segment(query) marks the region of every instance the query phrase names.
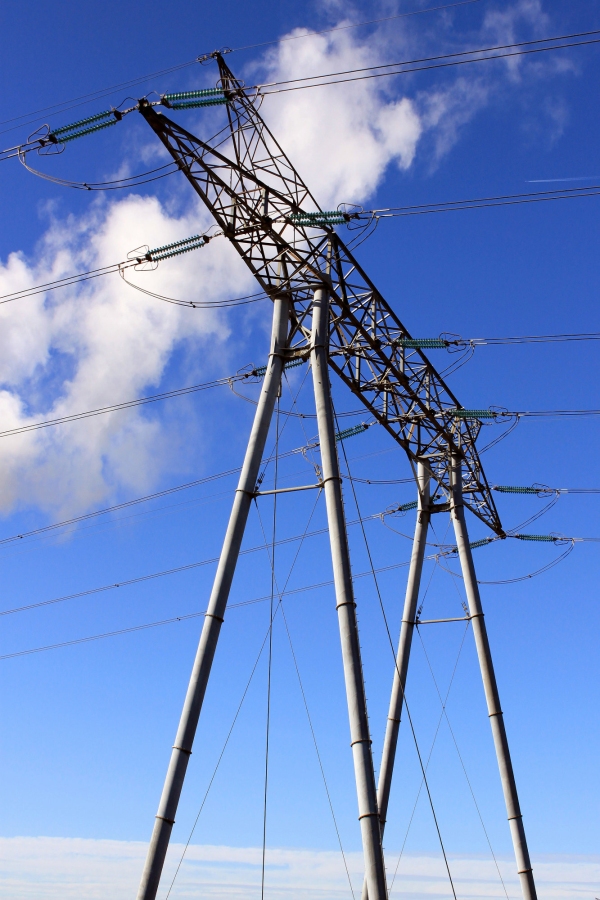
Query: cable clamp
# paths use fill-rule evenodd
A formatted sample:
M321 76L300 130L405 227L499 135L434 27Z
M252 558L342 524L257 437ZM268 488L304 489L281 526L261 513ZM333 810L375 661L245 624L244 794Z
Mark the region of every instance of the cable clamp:
M507 817L509 822L513 820L520 819L522 819L522 815L520 812L519 814L512 816Z
M189 750L182 747L176 746L178 745L173 745L173 749L177 750L189 756L192 754L192 750Z
M523 870L518 870L518 873L516 873L520 875L523 874L531 873L533 870L532 867L528 868Z
M343 602L336 605L336 610L340 609L342 607L347 605L356 608L357 603L353 600L349 600Z
M222 623L224 622L224 618L208 612L205 613L205 618L210 617Z
M351 742L350 746L352 747L356 744L363 743L367 743L370 745L372 744L372 740L369 738L362 738Z
M503 714L502 710L499 710L499 711L487 714L489 718L497 716L503 716Z
M163 821L171 825L172 827L175 823L175 819L170 819L166 817L158 815L154 817Z
M375 817L379 818L379 813L377 812L370 812L368 813L364 813L359 815L358 818L359 822L362 818L369 817Z

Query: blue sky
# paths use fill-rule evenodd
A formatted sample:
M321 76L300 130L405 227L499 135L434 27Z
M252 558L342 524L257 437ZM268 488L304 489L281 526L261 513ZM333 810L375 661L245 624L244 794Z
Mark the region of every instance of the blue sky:
M560 185L599 183L598 51L592 46L508 65L500 62L265 98L262 112L324 207L352 201L372 209L544 189L543 179L583 179ZM0 661L2 709L0 838L62 839L49 854L68 862L73 840L97 841L99 871L106 843L148 840L202 619L193 620ZM386 220L356 254L412 334L428 336L449 332L476 337L599 331L598 197ZM598 849L598 544L588 543L546 574L510 585L488 584L482 593L533 861L590 858ZM85 285L0 306L0 420L3 429L228 375L266 358L270 309L263 304L217 313L180 309L136 293L113 275ZM215 68L193 65L22 125L12 118L182 63L217 47L239 47L433 5L429 3L219 3L108 3L3 5L3 147L19 142L46 120L55 127L138 95L213 85ZM222 388L142 408L0 440L0 539L239 466L254 407ZM13 160L0 165L5 212L0 221L0 293L122 259L131 248L184 238L209 224L183 179L170 178L132 190L91 195L36 178ZM232 476L69 528L0 546L6 610L214 558L220 548L236 479ZM227 62L247 83L600 28L600 2L481 1L460 8L230 54ZM441 710L426 658L444 692L460 653L448 706L450 719L494 852L510 862L511 847L471 633L456 625L424 627L415 647L407 695L421 749L428 754ZM274 667L268 845L282 852L334 853L337 842L281 616L274 626ZM351 855L360 849L334 597L329 585L289 596L285 611L344 846ZM481 347L448 381L464 406L523 410L598 409L598 362L595 342ZM0 656L203 611L215 566L210 565L4 617ZM222 867L235 871L238 848L257 848L261 842L267 660L262 656L192 842L230 848ZM268 603L260 602L228 613L173 839L185 844L268 625ZM600 489L596 453L600 422L594 418L528 419L483 458L490 483ZM61 158L29 158L33 165L65 180L103 181L160 166L162 153L144 122L133 114L112 130L71 143ZM448 727L442 723L430 761L431 787L446 847L457 861L491 857ZM252 282L222 240L137 278L151 290L182 299L223 299L252 292ZM356 585L374 754L378 766L393 669L372 578L361 577ZM419 787L418 764L409 731L403 726L385 843L389 868L394 869ZM560 554L554 546L507 541L475 551L479 578L491 582L532 573ZM353 474L366 479L406 479L410 471L400 451L374 428L345 444ZM565 495L530 531L600 538L600 509L595 495ZM398 565L409 559L411 534L414 514L366 525L376 566ZM292 495L280 500L277 530L282 539L324 527L323 503ZM306 539L289 578L289 590L331 579L326 534ZM243 555L230 600L233 604L269 595L270 569L265 552ZM424 611L433 617L461 615L461 598L451 576L428 562ZM406 841L406 859L440 857L430 811L421 795ZM366 516L414 498L413 485L358 486L359 511ZM28 896L26 882L43 871L33 842L14 872L0 865L0 896ZM394 636L398 632L406 568L382 573L379 584ZM516 526L544 505L538 498L498 497L505 526ZM286 423L281 449L301 448L317 431L313 419ZM222 121L219 110L178 115L184 126L206 135ZM298 453L281 464L281 477L304 484L313 470ZM560 888L545 885L540 896L591 896L592 878L577 890L563 872ZM349 529L355 575L370 568L360 530ZM285 582L298 545L286 543L277 553L277 581ZM306 375L305 368L292 370L281 403L286 410ZM261 521L252 513L245 547L262 544ZM417 897L408 866L404 884L401 864L395 893ZM136 879L134 865L114 877L124 896ZM338 384L334 389L338 411L356 408ZM301 410L312 413L308 379L297 400ZM448 523L439 516L433 540L444 541ZM439 369L453 361L442 351L431 351ZM352 494L345 493L348 519L357 518ZM268 533L272 512L266 501L260 515ZM469 522L473 538L486 535L482 524ZM196 877L194 867L183 871L189 891ZM98 896L75 882L76 897ZM274 874L272 896L284 891ZM434 894L450 895L442 881Z

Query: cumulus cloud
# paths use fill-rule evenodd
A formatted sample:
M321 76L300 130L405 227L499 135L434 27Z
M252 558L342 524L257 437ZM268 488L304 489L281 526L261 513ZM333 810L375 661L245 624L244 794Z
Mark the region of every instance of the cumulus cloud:
M160 384L173 352L185 342L223 341L228 335L227 322L215 312L185 309L144 297L122 283L117 274L78 286L0 306L0 420L5 431L46 418L53 418L132 399ZM4 512L19 502L70 513L91 506L119 487L137 491L147 489L159 475L168 447L157 418L140 409L125 413L105 415L78 423L3 438L0 442L0 494ZM0 294L56 279L73 272L97 268L123 259L127 251L145 243L155 246L185 237L209 225L208 218L195 207L180 217L170 216L156 198L133 196L93 208L85 216L52 222L39 247L35 263L14 252L0 268ZM225 241L215 241L207 248L173 262L164 262L152 276L138 275L136 280L152 277L151 289L184 298L218 300L251 286L250 277Z
M270 96L265 111L268 122L321 205L333 208L343 201L361 202L373 194L389 165L394 164L404 171L412 165L422 130L422 123L412 101L406 97L390 100L380 88L367 80ZM267 57L267 81L280 81L371 65L379 61L375 43L359 45L348 32L341 31L330 35L315 35L302 40L280 43ZM308 34L305 29L296 29L291 36Z
M0 839L0 892L14 900L100 900L124 900L135 896L147 846L139 842L82 839L17 837ZM260 896L261 848L191 845L176 883L172 898L251 898ZM347 877L339 852L295 849L270 849L267 854L266 882L271 900L327 900L348 895ZM592 896L600 875L600 857L545 857L533 861L539 892L556 900L568 900L577 894ZM448 880L442 860L437 855L407 855L401 865L393 891L410 900L424 895L445 896L448 892ZM505 896L494 863L483 858L451 857L450 863L457 892L460 897L497 898ZM501 859L498 864L511 897L520 893L513 860ZM347 853L346 858L355 893L362 883L362 853ZM175 844L170 847L163 878L164 886L170 883L184 846Z

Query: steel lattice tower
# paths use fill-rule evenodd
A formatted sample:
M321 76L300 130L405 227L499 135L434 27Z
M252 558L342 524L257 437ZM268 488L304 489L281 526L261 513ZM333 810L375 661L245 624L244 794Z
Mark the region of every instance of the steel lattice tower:
M311 360L322 464L321 486L325 492L366 874L363 896L383 900L387 895L382 845L428 526L432 513L450 511L455 532L524 899L535 900L536 893L464 515L466 507L499 536L504 533L475 445L482 423L462 413L463 408L338 235L259 114L256 103L217 53L221 87L226 101L228 125L208 143L199 139L141 100L139 110L273 303L273 326L269 361L227 530L139 890L138 900L155 899L251 503L258 492L257 478L285 362L297 359ZM378 789L375 782L362 669L329 379L330 367L405 451L417 482L419 506ZM435 484L434 496L442 497L442 502L431 502L430 482Z

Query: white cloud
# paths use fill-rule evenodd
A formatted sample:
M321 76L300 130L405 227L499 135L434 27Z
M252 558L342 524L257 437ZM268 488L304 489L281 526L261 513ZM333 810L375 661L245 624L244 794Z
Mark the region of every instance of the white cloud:
M431 134L433 146L433 165L438 164L442 157L446 155L458 141L460 131L489 101L490 87L480 79L469 79L465 77L459 77L450 86L428 92L420 92L417 99L424 129Z
M184 309L146 297L125 286L116 274L76 287L0 305L0 419L3 431L46 418L53 418L132 399L160 383L174 350L185 341L223 340L228 335L227 322L215 312ZM91 506L119 486L138 491L149 488L161 470L167 446L157 419L142 409L92 418L84 422L0 439L0 494L4 512L19 502L70 513ZM183 217L171 217L155 198L130 197L94 208L84 217L52 222L42 242L35 263L13 253L0 269L0 294L56 279L68 273L95 268L122 260L128 251L144 243L155 246L185 237L209 226L208 218L194 207ZM227 243L215 240L205 249L160 265L156 273L132 276L157 292L181 298L213 300L233 296L253 283Z
M388 166L395 163L402 171L408 169L413 162L423 127L412 101L407 98L389 99L379 85L372 81L355 81L349 84L270 95L264 109L267 120L295 166L322 206L335 208L340 202L360 202L372 195L382 179ZM371 65L379 61L375 42L359 45L347 31L317 36L281 43L267 57L267 81L282 81L314 74L341 71ZM307 34L306 29L296 29L291 35Z
M541 0L518 0L514 4L499 8L486 10L482 32L496 44L508 44L522 39L520 28L524 26L531 29L533 37L545 36L550 23L549 17L542 9Z
M140 842L36 837L0 838L0 895L20 900L124 900L135 896L145 856L146 845ZM261 849L191 845L171 896L175 900L194 897L251 899L260 896ZM349 893L347 878L339 852L295 849L270 849L267 854L266 881L270 900L330 900L334 896L347 897ZM593 896L600 877L600 857L556 857L534 859L534 870L540 896L554 900L570 900L574 894ZM447 896L448 884L442 860L434 855L407 855L403 859L392 894L410 900L425 896ZM501 898L504 893L493 862L480 858L451 857L450 863L458 896L470 898ZM510 896L520 895L514 862L502 858L500 868ZM171 845L163 878L163 894L172 878L184 846ZM360 888L362 876L362 854L349 852L346 857L355 891Z

